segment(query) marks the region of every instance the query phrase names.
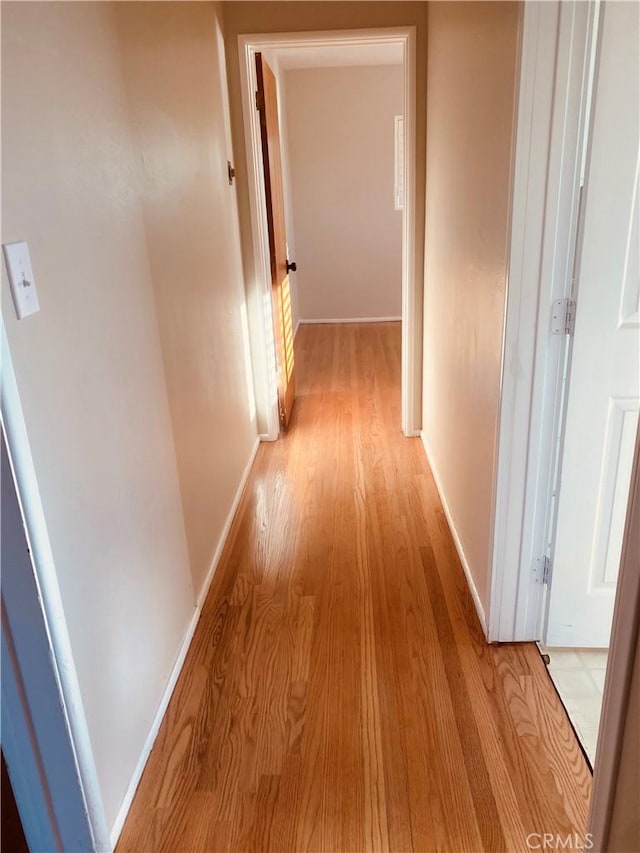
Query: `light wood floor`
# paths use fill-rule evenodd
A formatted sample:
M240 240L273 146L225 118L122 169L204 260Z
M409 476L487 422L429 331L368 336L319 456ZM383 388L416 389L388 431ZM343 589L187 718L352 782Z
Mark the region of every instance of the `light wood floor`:
M526 851L528 833L583 833L592 778L535 645L486 646L420 441L402 437L399 427L400 324L302 326L297 339L298 396L291 430L281 441L261 447L191 648L121 837L118 851L412 851Z

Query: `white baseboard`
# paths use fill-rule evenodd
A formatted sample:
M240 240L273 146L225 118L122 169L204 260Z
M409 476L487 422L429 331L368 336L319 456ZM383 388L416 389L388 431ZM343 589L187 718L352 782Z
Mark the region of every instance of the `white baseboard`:
M347 318L321 319L303 319L299 321L298 325L315 324L336 324L359 323L373 323L394 322L398 322L402 320L402 316L387 316L385 317L369 317Z
M201 608L207 595L225 545L236 513L260 444L260 437L257 437L244 470L237 490L212 559L209 570L197 598L197 607Z
M160 727L179 676L200 617L200 608L196 607L185 633L175 662L168 679L160 702L126 792L110 833L111 846L115 848L123 827L151 751L155 742Z
M128 787L110 833L111 846L115 848L131 806L138 786L181 671L201 614L202 608L211 584L249 476L260 442L257 437L246 465L220 537L208 572L197 599L193 614L183 637L176 659L169 676L158 707Z
M452 536L471 594L485 637L487 637L487 628L485 612L467 559L460 539L458 535L451 511L448 505L440 477L430 452L424 431L420 431L420 436L426 455Z
M293 336L294 342L298 333L301 323L301 322L299 319L296 324Z

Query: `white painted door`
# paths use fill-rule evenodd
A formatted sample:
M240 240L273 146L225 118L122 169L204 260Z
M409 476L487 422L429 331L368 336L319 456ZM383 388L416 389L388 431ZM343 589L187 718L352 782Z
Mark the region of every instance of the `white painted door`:
M628 496L640 397L639 302L640 283L638 209L639 128L640 4L608 1L601 8L601 38L594 79L588 164L585 177L582 234L577 265L576 320L568 391L555 546L553 556L545 641L550 646L587 647L608 647Z

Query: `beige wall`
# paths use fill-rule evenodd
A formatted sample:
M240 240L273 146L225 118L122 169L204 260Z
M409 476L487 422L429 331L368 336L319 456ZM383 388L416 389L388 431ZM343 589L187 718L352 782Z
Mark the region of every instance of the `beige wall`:
M251 233L238 54L238 34L322 31L415 25L417 38L417 79L416 128L417 138L415 172L416 182L416 299L415 322L416 360L421 360L422 328L422 278L424 251L424 201L426 114L426 73L427 3L398 0L387 2L342 2L338 0L331 2L237 2L224 3L225 36L233 138L238 176L238 193L242 246L252 338L256 345L253 355L253 364L256 381L259 430L266 430L265 414L270 404L265 391L267 386L264 359L260 350L261 332L259 319L261 311L261 294L256 284ZM416 377L416 402L420 399L421 376ZM420 412L416 411L415 420L419 422Z
M293 69L284 73L286 95L288 152L297 265L296 283L300 320L310 320L376 317L401 317L402 212L394 209L394 116L403 113L403 66L390 66Z
M223 40L212 3L118 3L117 15L128 104L140 162L143 210L152 279L155 291L194 588L198 594L206 577L239 481L257 436L253 415L253 393L246 371L241 317L245 307L235 188L228 183L227 160L232 159L228 115L225 111L226 83Z
M427 120L427 173L423 384L423 434L483 606L488 608L491 534L493 523L495 452L500 386L510 204L511 153L514 118L519 12L518 3L469 2L438 2L429 5Z
M248 401L241 332L242 298L233 191L224 184L228 146L224 129L224 89L218 73L219 46L213 5L183 3L127 7L116 12L114 3L2 3L2 241L28 240L40 300L41 312L20 322L15 317L3 269L2 310L39 483L108 822L113 825L194 610L194 586L200 585L254 439ZM186 535L181 493L188 516Z

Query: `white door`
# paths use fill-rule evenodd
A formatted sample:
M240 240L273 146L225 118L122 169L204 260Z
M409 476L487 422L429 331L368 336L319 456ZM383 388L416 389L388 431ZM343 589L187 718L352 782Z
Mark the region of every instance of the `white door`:
M605 2L601 10L601 39L594 80L590 148L585 182L582 233L577 267L576 320L569 382L555 546L552 562L545 643L552 646L585 647L608 647L627 503L640 398L639 301L640 284L638 211L639 125L640 7L637 3Z

